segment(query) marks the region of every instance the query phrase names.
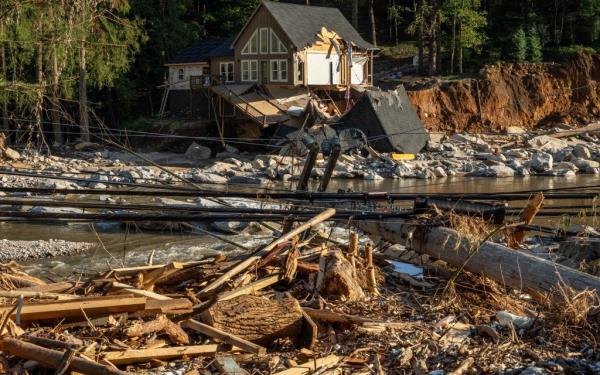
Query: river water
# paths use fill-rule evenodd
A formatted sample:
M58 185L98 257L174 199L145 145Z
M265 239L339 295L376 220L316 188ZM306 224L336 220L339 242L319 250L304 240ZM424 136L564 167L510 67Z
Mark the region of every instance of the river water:
M221 243L211 237L174 231L149 231L130 226L124 229L115 231L93 230L90 224L82 224L56 225L37 223L0 222L0 238L12 240L37 240L60 239L71 241L102 243L89 253L66 257L59 257L25 262L30 268L30 272L53 279L58 279L68 275L75 277L79 274L107 269L111 267L127 266L144 264L153 252L154 263L191 260L210 255L220 251L232 251L233 247ZM600 181L599 177L588 175L579 175L571 178L557 177L527 177L492 179L488 178L458 177L430 180L402 179L389 179L374 181L337 179L331 181L328 191L347 190L357 191L408 193L483 193L502 192L598 185ZM271 240L267 234L254 234L228 237L238 242L253 245ZM590 204L590 201L576 200L564 200L555 202L547 201L546 205L573 205ZM539 219L538 223L555 227L563 224L564 219L543 217ZM570 223L580 223L593 224L588 215L586 218L572 218ZM525 202L510 202L509 206L522 207ZM279 188L288 188L290 185L280 185ZM86 201L98 197L85 197Z

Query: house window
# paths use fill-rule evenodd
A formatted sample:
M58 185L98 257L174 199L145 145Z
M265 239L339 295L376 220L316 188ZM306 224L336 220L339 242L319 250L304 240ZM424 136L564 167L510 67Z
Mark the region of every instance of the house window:
M232 62L223 62L225 63L220 63L220 72L221 80L227 83L235 82L234 81L234 63Z
M273 54L287 53L287 49L283 44L279 38L277 36L273 30L270 30L270 49Z
M242 70L242 81L248 82L249 81L257 81L258 79L258 61L256 60L242 60L241 64Z
M286 82L288 78L287 67L287 60L271 60L271 81L278 82Z
M179 81L183 81L185 77L184 70L185 69L179 69L178 72L178 79Z
M268 28L261 28L259 32L260 38L260 53L263 54L268 54L269 52L269 35L270 29Z
M258 30L252 34L252 35L242 50L242 54L257 54L258 52L259 40Z

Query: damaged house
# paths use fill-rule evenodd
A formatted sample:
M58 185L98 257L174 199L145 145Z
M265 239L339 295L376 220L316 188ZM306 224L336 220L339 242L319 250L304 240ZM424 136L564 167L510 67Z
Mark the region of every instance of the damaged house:
M335 120L344 124L343 116L367 89L373 89L373 62L375 47L363 39L338 9L333 8L262 1L237 35L227 39L208 39L199 41L167 63L169 72L161 105L161 115L168 109L171 114L209 121L217 124L220 136L258 138L272 135L279 126L298 129L312 113L309 124ZM390 126L377 126L377 129L386 129ZM404 106L398 106L403 110L409 110Z

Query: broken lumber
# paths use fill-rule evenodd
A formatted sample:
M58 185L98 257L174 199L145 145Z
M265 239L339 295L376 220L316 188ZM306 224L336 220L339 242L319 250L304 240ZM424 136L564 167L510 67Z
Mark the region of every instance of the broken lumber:
M122 365L145 362L153 360L166 360L184 357L194 357L206 355L213 355L220 352L226 352L239 349L235 348L228 350L227 346L213 344L207 345L200 345L160 348L106 352L102 358L116 365Z
M46 367L54 368L58 368L61 364L64 356L64 352L45 348L37 345L12 338L3 338L0 342L0 350L4 353L22 358L35 361ZM114 368L94 362L90 360L74 357L71 360L68 370L74 372L90 375L125 375L126 373Z
M72 288L75 284L71 282L59 282L43 285L38 285L29 287L19 288L14 291L27 291L40 292L57 293L61 293Z
M211 338L216 339L249 352L262 356L266 354L266 348L216 328L192 319L182 322L182 326L191 329Z
M600 278L573 269L520 251L515 251L503 245L487 242L480 245L475 255L471 254L475 247L468 238L451 229L443 227L428 227L406 223L399 223L397 219L392 222L386 220L377 222L363 222L356 224L367 233L379 236L388 241L405 245L409 238L412 250L444 261L454 266L461 267L470 258L464 267L465 270L488 277L497 282L520 290L548 293L552 296L561 297L556 294L556 288L558 284L563 282L567 285L579 291L587 290L595 290L600 296Z
M320 293L325 296L329 296L342 297L349 301L356 301L362 299L365 295L358 279L354 275L352 265L343 255L340 251L331 251L326 255L321 257L320 262L324 262L325 266L323 271L322 282L318 283Z
M323 367L332 365L340 362L340 357L336 355L330 355L328 356L309 361L299 365L293 367L286 370L275 373L274 375L306 375L311 373Z
M21 297L28 298L54 299L61 300L69 300L78 299L80 296L72 295L62 294L47 292L34 291L20 290L12 290L10 291L0 291L0 297L9 298L17 298Z
M251 294L274 284L281 280L281 275L273 275L258 280L246 285L230 291L219 294L216 301L225 301L237 297L241 295Z
M199 294L201 295L206 294L217 289L233 277L250 267L264 256L268 254L278 246L290 240L295 236L325 221L335 215L336 210L330 208L301 225L286 233L282 236L264 247L249 257L234 266L217 279L204 288Z
M166 296L150 291L136 288L130 285L118 282L113 282L111 286L116 289L118 293L126 293L148 298L155 300L171 300L171 297Z
M354 315L335 312L330 310L309 308L307 307L303 307L303 311L314 320L327 322L331 323L352 324L367 326L382 326L392 328L405 328L411 324L405 323L378 321Z
M83 310L87 316L109 315L108 314L124 312L133 312L146 309L146 298L130 297L124 298L83 298L75 300L27 304L23 306L20 312L20 317L21 321L29 321L62 318L83 317ZM13 306L0 306L0 312L5 313L11 310ZM13 311L12 317L16 315Z
M213 364L216 367L220 374L227 375L249 375L249 372L241 368L237 363L232 356L227 356L217 355Z
M156 319L146 322L136 324L128 328L125 333L130 337L140 337L149 333L165 333L175 344L186 345L190 342L188 334L177 324L168 319L165 315L159 315Z
M272 343L275 339L288 337L293 338L300 336L303 325L302 309L296 299L287 297L276 299L269 299L261 296L243 295L230 300L218 302L205 311L201 313L202 320L208 325L254 343L267 345Z

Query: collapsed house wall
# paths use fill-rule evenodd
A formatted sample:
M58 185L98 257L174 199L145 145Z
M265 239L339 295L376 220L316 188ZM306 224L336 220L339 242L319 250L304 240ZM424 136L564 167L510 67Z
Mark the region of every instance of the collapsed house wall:
M415 109L428 130L433 131L472 132L503 131L510 126L518 126L529 129L539 125L569 123L588 123L600 115L600 54L577 56L564 65L558 64L529 64L501 63L486 67L483 72L483 78L439 83L425 89L408 91L408 95Z

